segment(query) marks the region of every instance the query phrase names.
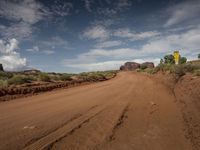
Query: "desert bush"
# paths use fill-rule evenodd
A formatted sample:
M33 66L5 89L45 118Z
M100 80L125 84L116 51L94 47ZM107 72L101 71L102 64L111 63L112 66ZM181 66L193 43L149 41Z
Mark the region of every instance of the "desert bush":
M187 58L185 57L180 57L179 64L185 64L187 62Z
M117 73L117 71L107 71L103 72L104 77L106 78L110 78L114 77Z
M174 56L170 54L171 55L165 55L164 58L164 63L167 64L175 64Z
M199 76L200 76L200 69L194 71L194 75Z
M83 80L86 81L96 81L108 79L113 77L117 72L118 71L99 71L95 72L91 72L85 73L86 72L78 74L77 76L78 78Z
M8 85L8 84L7 80L0 80L0 88L3 87L7 87Z
M14 75L13 77L7 80L8 84L8 85L12 85L12 84L16 85L20 84L29 83L34 80L36 80L32 77L31 77L23 75Z
M48 75L50 79L51 80L56 81L60 80L60 74L52 73L49 74L48 72Z
M185 70L183 65L175 65L171 71L177 75L180 76L182 76L186 74L186 70Z
M147 65L141 64L140 69L144 70L145 69L147 68Z
M51 80L48 74L46 73L40 73L39 76L39 80L42 81L48 82L51 81Z
M154 74L158 72L159 71L155 68L146 68L144 71L150 74Z
M135 70L138 72L143 72L145 71L139 68Z
M0 80L6 80L13 77L13 74L12 73L4 72L0 71Z
M160 65L160 70L167 72L166 71L172 72L173 68L174 65L172 64L164 64Z
M72 80L71 75L67 74L63 74L60 76L60 80L65 81L71 81Z

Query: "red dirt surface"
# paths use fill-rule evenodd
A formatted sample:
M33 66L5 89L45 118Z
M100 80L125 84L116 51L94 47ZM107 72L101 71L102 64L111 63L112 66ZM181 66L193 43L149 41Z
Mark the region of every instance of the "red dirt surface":
M191 101L195 103L199 97L198 88L199 83L196 84L197 92L191 94L186 94L187 90L179 88L183 84L194 86L191 81L178 83L174 90L176 94L166 85L154 78L140 73L128 72L120 72L115 78L108 81L67 89L58 90L33 96L0 103L0 149L5 150L19 149L36 150L42 149L77 150L91 150L95 149L104 150L178 150L199 150L200 148L198 144L199 136L193 137L193 134L187 134L196 130L194 126L186 125L192 122L184 117L189 113L184 114L184 110L179 101L185 101L188 108L186 112L190 110L189 117L195 113L195 125L198 125L199 108L193 105L189 105ZM198 95L193 100L193 95ZM195 111L191 110L196 107Z

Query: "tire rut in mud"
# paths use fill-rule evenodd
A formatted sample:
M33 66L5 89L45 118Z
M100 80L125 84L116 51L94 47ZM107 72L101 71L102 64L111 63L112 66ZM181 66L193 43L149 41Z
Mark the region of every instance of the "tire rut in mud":
M90 121L82 125L81 128L77 128L77 130L74 130L70 136L67 136L56 143L50 149L78 149L86 150L91 149L98 149L98 148L101 144L106 143L110 141L110 137L113 137L114 135L115 130L122 124L124 119L125 119L125 114L128 110L128 106L127 101L126 103L122 103L118 104L114 103L115 104L110 105L94 117L90 119Z
M81 128L81 127L84 123L89 122L90 119L94 117L99 113L105 109L103 106L103 108L101 107L93 106L93 107L89 109L86 113L77 117L72 118L69 122L56 130L50 133L45 136L44 136L31 144L26 146L24 149L25 150L34 150L36 149L39 150L52 148L51 147L55 142L57 142L63 138L71 134L77 129Z

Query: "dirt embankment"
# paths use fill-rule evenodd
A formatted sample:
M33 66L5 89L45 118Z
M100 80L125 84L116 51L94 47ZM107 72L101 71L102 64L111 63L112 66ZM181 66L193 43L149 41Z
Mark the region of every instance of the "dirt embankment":
M192 145L194 149L195 150L199 150L200 148L200 98L200 77L196 76L194 76L191 74L187 74L179 78L171 74L167 74L159 73L153 76L153 78L158 82L160 82L170 88L173 92L176 98L176 102L179 107L180 107L184 121L186 133L186 137L191 140Z
M7 101L9 100L18 98L23 97L29 96L37 94L54 90L62 88L68 88L83 85L89 84L91 83L105 81L110 79L110 78L107 78L103 79L94 81L90 81L78 80L68 81L56 83L57 82L47 83L30 84L26 84L21 86L12 86L5 88L0 88L0 102L3 101ZM114 75L115 76L111 77L112 78L116 76Z
M195 150L199 150L200 148L200 78L198 77L193 76L189 75L185 75L178 81L174 88L174 92L180 106L183 116L186 127L187 139L188 137L191 141Z

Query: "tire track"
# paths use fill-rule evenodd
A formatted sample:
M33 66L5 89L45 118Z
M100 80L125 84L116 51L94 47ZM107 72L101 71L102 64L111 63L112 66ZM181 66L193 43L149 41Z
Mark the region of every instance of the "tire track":
M115 134L116 130L118 130L119 127L120 129L120 125L121 127L124 122L125 118L129 117L125 115L127 114L129 108L129 104L127 104L127 105L123 110L119 118L112 131L112 133L109 138L109 141L111 141L115 139Z
M53 132L54 132L59 129L66 125L72 121L79 118L80 117L84 115L82 114L77 114L75 115L64 123L58 127L41 136L36 138L32 139L25 144L24 148L25 148L39 140L47 136ZM96 109L94 108L98 107L98 105L95 105L93 106L86 111L85 113L86 113L92 110L92 109Z
M77 129L81 128L81 127L84 123L89 122L90 119L94 117L105 109L105 106L101 107L97 107L96 109L93 109L86 113L86 114L79 117L65 125L55 131L40 139L24 148L24 150L40 150L47 149L51 148L51 147L54 143L71 134Z
M114 135L114 132L117 126L119 126L119 122L121 122L120 125L122 123L129 104L128 104L126 100L125 102L114 102L111 104L109 104L109 106L99 113L94 117L89 120L89 122L85 122L85 124L82 124L80 128L76 128L78 129L73 131L70 135L71 136L67 136L58 141L55 142L49 149L55 150L58 149L70 149L77 150L79 149L84 150L97 149L101 144L105 142L109 142L110 138L110 137Z

